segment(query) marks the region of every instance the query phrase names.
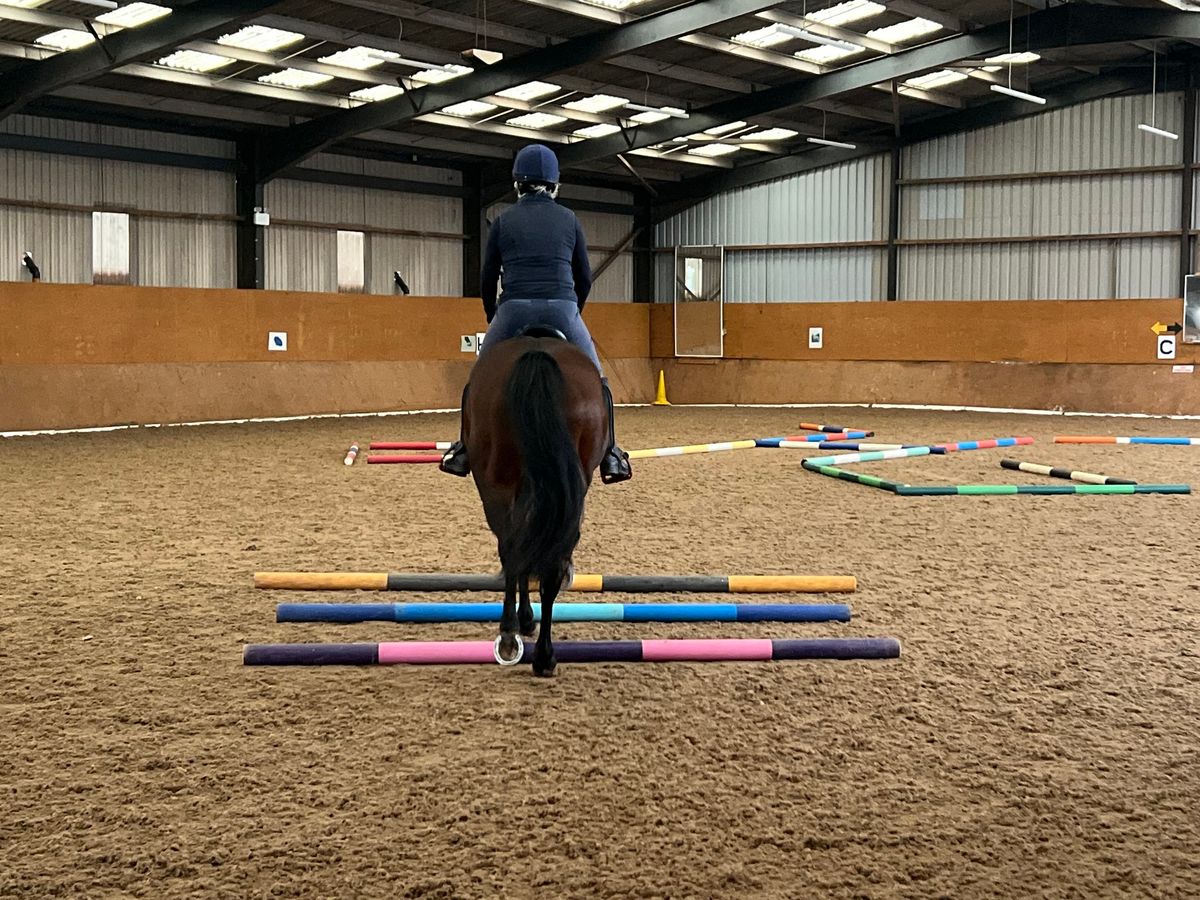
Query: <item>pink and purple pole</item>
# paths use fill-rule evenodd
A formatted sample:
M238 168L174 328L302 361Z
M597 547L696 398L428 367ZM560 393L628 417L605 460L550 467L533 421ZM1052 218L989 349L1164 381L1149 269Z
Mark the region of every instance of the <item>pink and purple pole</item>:
M888 659L900 657L900 640L888 637L863 638L743 639L676 639L616 641L556 641L554 645L557 661L567 663L633 662L751 662L806 659ZM415 641L372 643L253 644L244 646L243 665L258 666L496 664L493 641ZM532 662L534 644L525 644L520 662Z

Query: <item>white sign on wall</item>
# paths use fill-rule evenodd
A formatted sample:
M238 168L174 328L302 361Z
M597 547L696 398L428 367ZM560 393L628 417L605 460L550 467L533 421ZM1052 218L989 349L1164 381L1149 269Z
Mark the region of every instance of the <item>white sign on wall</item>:
M823 327L810 327L808 334L808 345L809 349L823 349Z
M287 352L287 340L288 336L286 332L269 332L268 337L268 351Z
M1157 358L1161 360L1170 360L1176 358L1176 337L1173 335L1160 335L1156 338L1157 342Z

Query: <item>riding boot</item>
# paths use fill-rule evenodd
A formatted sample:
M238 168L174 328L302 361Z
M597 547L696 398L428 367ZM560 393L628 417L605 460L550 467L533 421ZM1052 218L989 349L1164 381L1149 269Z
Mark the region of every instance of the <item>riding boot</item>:
M613 398L606 378L601 378L602 390L608 414L608 431L607 452L600 464L599 470L603 484L610 484L628 480L633 477L628 454L617 445L615 435L615 419Z
M460 477L465 477L471 473L469 460L462 433L461 421L465 419L465 410L469 386L464 387L461 400L462 408L460 415L460 438L451 445L444 455L439 465L441 471Z

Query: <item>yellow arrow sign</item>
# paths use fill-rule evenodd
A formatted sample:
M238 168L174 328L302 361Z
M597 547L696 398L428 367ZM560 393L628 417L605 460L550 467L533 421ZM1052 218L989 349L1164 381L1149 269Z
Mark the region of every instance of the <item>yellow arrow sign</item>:
M1160 322L1156 321L1150 330L1157 335L1161 335L1167 332L1168 326Z

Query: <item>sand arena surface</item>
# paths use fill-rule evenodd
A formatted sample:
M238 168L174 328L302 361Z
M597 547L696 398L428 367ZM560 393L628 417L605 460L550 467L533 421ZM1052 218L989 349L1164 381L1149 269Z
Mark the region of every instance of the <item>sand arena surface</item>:
M559 625L557 637L896 635L905 643L900 661L562 666L554 681L535 680L525 668L243 669L242 642L491 637L490 626L275 625L275 601L328 598L253 591L251 572L278 569L492 571L496 554L472 485L425 467L373 466L340 464L352 439L449 439L455 419L435 416L152 430L0 441L0 896L306 898L1200 896L1200 603L1195 562L1200 496L904 498L801 471L799 451L761 450L639 461L631 484L592 488L579 569L612 573L852 573L860 578L850 625ZM673 409L621 410L619 431L628 449L792 433L801 417L876 429L879 442L1035 435L1035 446L863 465L861 469L916 483L1046 482L998 467L1002 455L1144 480L1200 483L1200 448L1053 446L1053 433L1188 434L1191 423L872 411Z

